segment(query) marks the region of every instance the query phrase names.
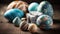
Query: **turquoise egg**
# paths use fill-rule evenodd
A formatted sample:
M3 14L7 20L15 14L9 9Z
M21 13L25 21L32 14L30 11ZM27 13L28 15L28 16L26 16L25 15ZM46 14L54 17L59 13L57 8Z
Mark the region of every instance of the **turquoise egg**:
M14 18L18 16L20 18L22 18L24 16L24 12L22 10L15 8L13 9L11 9L7 11L4 13L4 17L8 19L8 20L12 22Z
M39 4L35 2L31 3L28 7L28 11L30 12L33 11L37 11L37 7Z
M43 24L46 26L44 26L45 28L43 29L50 29L53 24L53 21L51 17L47 15L42 15L38 17L36 23L39 27L42 23Z
M53 17L53 8L51 4L47 1L42 1L39 5L37 9L37 11L42 12L42 13L50 16Z
M15 17L13 21L13 24L18 27L19 27L19 26L21 22L20 18L19 17Z

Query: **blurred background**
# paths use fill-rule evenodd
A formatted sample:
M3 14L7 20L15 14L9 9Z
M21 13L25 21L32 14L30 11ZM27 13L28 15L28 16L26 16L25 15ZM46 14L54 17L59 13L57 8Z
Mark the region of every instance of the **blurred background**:
M0 34L31 34L33 33L21 31L19 28L20 27L16 27L12 24L7 22L9 20L6 20L3 16L3 15L6 10L7 5L8 6L10 2L15 1L19 1L17 0L0 0ZM41 31L41 34L60 34L60 1L58 0L45 0L48 1L52 4L54 10L54 14L53 19L54 23L52 27L53 27L53 29L48 31ZM27 2L29 4L33 2L37 2L39 3L44 0L21 0Z

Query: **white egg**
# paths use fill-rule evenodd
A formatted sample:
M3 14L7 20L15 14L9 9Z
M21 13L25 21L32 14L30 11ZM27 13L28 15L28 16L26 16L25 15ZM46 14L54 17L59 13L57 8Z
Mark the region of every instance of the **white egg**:
M39 12L31 12L26 14L28 24L29 23L36 23L36 19L41 15L43 14Z

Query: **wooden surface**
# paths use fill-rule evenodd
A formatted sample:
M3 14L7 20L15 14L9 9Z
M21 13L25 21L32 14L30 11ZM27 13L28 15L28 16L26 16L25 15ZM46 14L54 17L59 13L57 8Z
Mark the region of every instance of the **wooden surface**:
M7 20L3 17L3 15L6 10L7 5L0 4L0 34L33 34L31 33L27 31L28 32L22 31L21 31L19 27L16 27L12 24L7 22L9 21ZM60 13L58 9L60 7L57 8L56 6L52 7L54 8L54 13L53 20L54 18L54 23L52 27L52 30L45 31L43 30L39 31L42 33L39 34L59 34L60 32L60 20L59 22L60 18Z

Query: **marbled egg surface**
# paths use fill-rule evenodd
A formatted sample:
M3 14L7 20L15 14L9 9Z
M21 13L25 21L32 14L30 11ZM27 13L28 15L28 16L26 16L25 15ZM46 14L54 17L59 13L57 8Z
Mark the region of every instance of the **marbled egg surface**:
M28 3L27 3L23 1L14 1L12 2L8 5L7 10L15 8L17 8L21 10L26 13L28 12Z
M51 4L47 1L42 1L39 5L37 9L37 11L42 12L42 13L50 16L53 17L53 9Z
M53 25L53 21L51 17L47 15L42 15L38 17L36 23L39 27L41 24L45 25L46 30L47 29L51 28L49 27Z

